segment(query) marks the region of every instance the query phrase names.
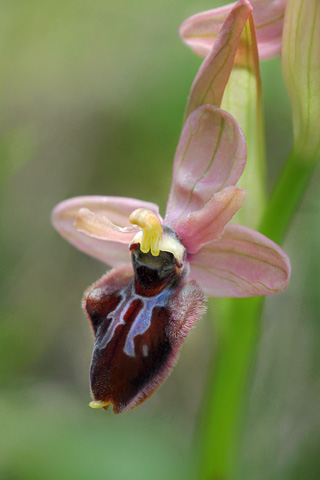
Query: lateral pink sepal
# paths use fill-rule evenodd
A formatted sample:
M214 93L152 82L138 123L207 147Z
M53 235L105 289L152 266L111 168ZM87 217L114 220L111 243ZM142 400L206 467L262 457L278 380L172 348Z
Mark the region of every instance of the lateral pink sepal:
M284 251L275 243L263 235L249 228L238 225L228 224L221 238L206 245L195 255L190 256L191 271L190 275L192 279L196 280L208 296L217 297L244 297L268 295L280 292L287 287L290 276L290 262Z

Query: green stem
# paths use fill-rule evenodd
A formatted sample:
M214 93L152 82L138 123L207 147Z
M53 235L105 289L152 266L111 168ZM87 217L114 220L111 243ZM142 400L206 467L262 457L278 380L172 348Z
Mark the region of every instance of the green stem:
M317 162L310 163L306 162L292 151L289 156L276 185L268 205L267 209L260 225L259 231L278 243L282 242L294 213L299 205L301 200L310 180Z
M259 336L261 311L264 299L263 297L242 299L212 300L218 307L218 311L221 315L218 323L219 343L219 349L214 360L214 367L210 373L209 388L204 406L199 459L199 473L196 480L230 480L233 476L236 454L248 383L253 366ZM285 166L272 195L265 213L259 230L277 242L282 241L293 214L300 202L314 169L314 165L306 164L292 152L289 156Z
M209 390L203 412L203 422L201 434L200 471L199 480L223 480L230 479L232 470L239 429L247 383L247 377L251 368L253 348L257 341L259 333L259 324L256 320L260 315L263 299L257 296L256 298L219 300L216 311L222 322L224 322L223 331L219 336L219 350L216 355L212 373L209 371L210 379ZM224 313L223 317L220 316L222 309ZM211 301L217 304L217 299Z

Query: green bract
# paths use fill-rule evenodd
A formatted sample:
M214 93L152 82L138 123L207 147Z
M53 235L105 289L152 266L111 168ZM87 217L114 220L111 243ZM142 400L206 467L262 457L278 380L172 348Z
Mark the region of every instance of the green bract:
M310 163L316 162L320 155L319 118L320 108L320 0L289 0L286 10L283 35L282 60L283 72L291 103L293 124L294 142L294 152L300 158Z

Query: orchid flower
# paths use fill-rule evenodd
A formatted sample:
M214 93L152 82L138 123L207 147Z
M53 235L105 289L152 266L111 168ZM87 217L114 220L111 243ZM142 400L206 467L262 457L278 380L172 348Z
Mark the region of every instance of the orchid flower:
M279 54L281 50L281 42L284 14L286 6L287 0L251 0L253 11L253 15L257 33L257 37L259 56L261 60L270 58ZM209 53L216 39L225 20L236 3L232 3L224 6L196 14L190 17L183 22L180 28L180 35L184 42L191 47L194 52L204 57Z
M160 215L157 205L133 198L92 196L72 198L61 203L54 209L52 218L54 226L62 236L79 249L114 268L86 290L83 300L83 307L89 318L95 335L95 341L90 372L93 401L90 405L95 408L107 408L111 403L116 414L138 405L148 398L168 376L177 358L184 339L205 311L205 297L242 297L270 295L286 288L290 274L290 264L287 256L276 244L261 234L246 227L228 223L244 203L246 192L236 186L245 166L247 152L244 135L234 117L219 108L243 31L252 9L247 0L240 0L223 25L217 44L200 69L192 87L187 107L186 119L174 159L172 183L164 219Z
M246 146L243 133L232 116L212 105L201 105L190 114L185 123L174 159L172 183L164 219L160 216L158 205L130 198L94 196L72 198L57 205L52 214L53 225L61 235L80 250L115 268L105 275L85 292L82 305L90 320L95 336L95 341L91 366L91 391L94 399L90 406L107 408L112 403L115 414L134 407L148 398L168 376L177 358L183 340L205 311L205 296L220 297L241 297L269 295L282 291L287 285L290 273L290 264L287 256L278 245L261 234L246 227L228 223L244 202L246 192L236 186L246 162Z

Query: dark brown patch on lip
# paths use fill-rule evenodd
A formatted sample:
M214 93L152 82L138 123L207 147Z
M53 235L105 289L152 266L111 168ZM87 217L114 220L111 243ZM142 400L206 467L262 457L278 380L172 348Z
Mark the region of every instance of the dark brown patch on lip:
M141 307L141 300L133 299L124 317L125 325L118 325L112 338L104 349L94 348L91 366L91 388L96 400L113 402L116 413L120 411L133 400L161 369L165 363L171 351L170 341L167 335L166 328L168 320L168 313L165 308L153 308L150 327L142 334L137 335L134 340L135 352L134 356L127 355L124 351L126 340L130 329ZM97 333L97 340L106 333L103 322Z

